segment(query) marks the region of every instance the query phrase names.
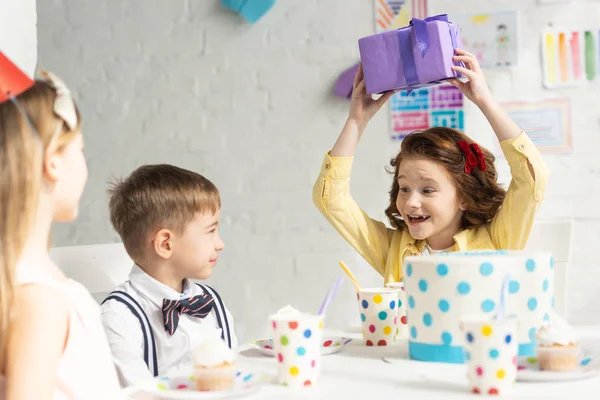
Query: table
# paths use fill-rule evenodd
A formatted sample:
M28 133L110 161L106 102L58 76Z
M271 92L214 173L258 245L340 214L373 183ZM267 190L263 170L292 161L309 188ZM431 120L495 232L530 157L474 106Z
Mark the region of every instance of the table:
M347 345L340 353L324 356L322 360L322 375L319 384L314 387L305 389L292 389L272 384L264 384L259 392L243 398L248 400L287 399L362 399L366 400L391 399L471 399L478 398L468 392L468 384L465 365L420 362L409 360L407 343L386 347L365 347L359 334L329 331L326 336L344 336L357 339ZM600 397L600 375L592 378L577 381L544 383L540 382L518 382L511 396L502 398L519 399L596 399ZM244 371L274 375L276 360L262 355L247 345L242 345L237 362L239 368ZM577 328L584 348L600 355L600 327ZM383 357L390 362L385 362Z

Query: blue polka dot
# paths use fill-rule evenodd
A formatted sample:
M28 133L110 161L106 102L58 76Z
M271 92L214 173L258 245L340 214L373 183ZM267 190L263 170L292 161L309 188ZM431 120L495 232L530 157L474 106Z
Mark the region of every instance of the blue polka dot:
M409 296L408 303L409 303L409 307L412 309L416 308L415 307L415 301L413 297L411 296Z
M548 313L545 313L543 319L545 321L549 321L550 318Z
M580 364L582 365L580 366L585 366L589 364L592 360L591 358L585 358L587 359L583 359Z
M438 304L439 308L442 312L446 312L449 310L450 306L449 302L447 300L443 299L441 300L440 300Z
M442 333L441 337L442 341L445 345L449 345L451 344L453 339L451 333L450 333L446 331Z
M548 291L549 287L549 283L547 279L545 279L543 283L543 291L546 292Z
M509 286L509 293L514 294L518 292L520 288L520 286L519 282L512 280L514 281L510 281Z
M469 343L473 343L474 338L472 334L471 333L467 333L466 338Z
M401 300L398 300L398 307L399 309L402 305L403 304Z
M427 313L425 313L423 317L423 321L424 325L428 327L432 325L432 318L431 314Z
M526 269L531 272L533 272L535 270L536 264L534 260L532 259L528 259L526 263Z
M361 313L361 318L362 322L365 322L366 321L366 317L365 314Z
M554 259L552 256L550 259L550 266L552 270L554 267Z
M495 302L489 299L487 299L482 302L481 307L484 312L490 312L494 310L495 306Z
M509 334L505 336L505 342L506 344L510 344L512 340L512 338L510 334Z
M493 271L493 267L491 263L487 262L480 265L480 273L485 276L489 276Z
M528 301L528 308L532 311L534 311L537 307L537 300L534 298L530 298Z
M312 334L312 333L310 329L306 329L304 332L304 337L306 338L310 338ZM363 321L363 323L366 319L367 318L363 315L365 314L361 314L361 318L364 318Z
M491 349L489 352L489 354L490 358L494 359L498 358L499 354L499 351L496 349Z
M412 326L414 327L411 327L411 337L414 339L416 339L417 335L417 331L416 327Z
M457 287L458 292L462 295L465 295L469 293L470 291L470 285L466 282L462 281L464 282L460 282Z
M529 331L529 334L528 334L531 341L535 341L535 336L536 330L535 328L531 328Z
M428 285L426 281L422 279L421 279L418 284L419 288L422 292L426 292L428 287Z
M297 350L297 354L300 356L303 356L306 352L305 348L301 347L300 346Z
M361 302L363 308L366 308L364 309L368 308L368 302L366 300L362 300L362 304Z
M466 361L469 361L471 358L470 352L466 351L464 351L464 357Z
M448 266L445 264L439 264L437 267L437 271L438 275L442 276L446 276L448 273Z
M413 268L411 264L408 264L407 267L406 272L408 277L411 277L412 276L412 272Z
M388 315L386 311L382 311L378 314L378 318L382 321L386 320L388 316Z
M390 302L390 307L393 311L395 309L397 302L398 301L394 300Z
M555 306L555 298L553 295L551 303L553 309Z

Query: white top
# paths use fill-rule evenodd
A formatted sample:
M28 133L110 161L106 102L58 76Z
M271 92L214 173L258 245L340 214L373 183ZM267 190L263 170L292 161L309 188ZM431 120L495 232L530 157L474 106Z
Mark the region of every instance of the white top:
M453 248L454 247L447 248L449 249L439 250L435 250L431 248L428 244L426 244L421 253L422 256L429 255L433 255L445 252L451 251Z
M203 294L204 290L189 280L184 281L184 292L180 293L150 277L139 266L134 265L130 273L129 280L114 289L127 293L139 303L149 320L156 344L159 375L164 375L170 370L193 365L193 350L209 335L222 336L214 310L203 319L182 314L176 331L172 336L167 333L164 327L162 309L163 299L175 300ZM102 319L122 386L128 386L153 377L144 360L143 355L144 342L142 329L138 320L126 305L116 300L109 300L102 305ZM232 315L225 309L231 333L232 348L237 347L237 339L234 333Z
M68 305L68 334L66 344L57 370L57 384L54 395L54 400L93 399L119 399L123 398L115 369L110 356L110 351L100 318L100 308L85 287L74 281L60 282L50 277L40 276L39 272L25 266L18 266L18 284L32 283L48 286L56 290L57 296L64 296ZM4 398L4 378L0 376L0 398Z

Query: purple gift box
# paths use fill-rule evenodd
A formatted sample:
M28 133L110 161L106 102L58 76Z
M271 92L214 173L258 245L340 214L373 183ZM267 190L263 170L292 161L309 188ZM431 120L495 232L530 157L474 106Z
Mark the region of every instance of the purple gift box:
M461 63L454 63L452 59L454 55L454 49L462 46L457 25L450 22L445 14L420 20L415 18L411 20L410 26L362 38L358 42L367 93L371 94L380 93L391 90L409 90L437 84L449 79L463 76L451 69L452 65L465 65Z

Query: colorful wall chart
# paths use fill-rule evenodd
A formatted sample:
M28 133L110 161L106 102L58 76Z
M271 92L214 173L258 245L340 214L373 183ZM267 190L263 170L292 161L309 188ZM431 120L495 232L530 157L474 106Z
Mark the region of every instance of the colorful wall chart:
M501 104L503 107L520 128L524 130L539 149L544 152L553 152L558 153L571 151L572 147L571 130L570 103L568 99L558 99L556 100L551 100Z
M458 24L464 48L476 55L479 62L482 67L502 67L515 66L518 61L517 22L517 11L505 11L485 14L450 15L450 20Z
M414 130L423 130L433 126L446 126L464 130L463 96L461 92L453 86L445 84L427 88L422 88L414 91L409 94L405 91L394 94L390 100L391 138L395 140L401 140ZM407 26L413 16L422 19L428 16L428 0L403 0L399 1L385 0L375 0L376 29L378 33L388 30Z
M597 80L600 61L599 43L600 39L600 31L596 30L573 31L548 29L542 33L542 51L544 78L544 85L549 88L578 85Z
M453 86L448 84L444 84L428 88L423 88L415 90L409 94L405 91L395 94L391 99L391 110L392 128L391 139L400 141L413 131L427 129L433 126L441 126L464 130L463 94Z

